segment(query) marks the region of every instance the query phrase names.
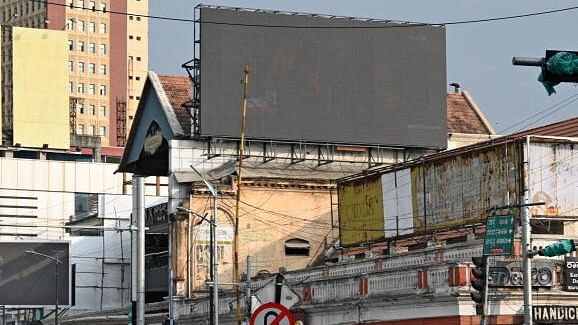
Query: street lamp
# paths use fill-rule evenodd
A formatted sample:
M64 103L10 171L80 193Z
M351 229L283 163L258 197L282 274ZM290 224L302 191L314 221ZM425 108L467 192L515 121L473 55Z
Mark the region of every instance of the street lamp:
M58 263L63 264L63 262L59 259L58 258L58 251L57 253L57 257L50 256L45 254L41 253L31 250L25 250L26 253L35 255L50 259L55 261L55 325L59 325L58 316L58 308L59 310L58 301L59 297L58 290Z
M213 213L210 222L210 230L211 261L210 273L212 284L212 300L210 314L212 320L211 325L218 325L218 313L219 309L218 305L218 264L216 228L217 226L217 201L218 191L216 187L212 184L192 165L190 165L191 168L203 182L211 194L213 199Z

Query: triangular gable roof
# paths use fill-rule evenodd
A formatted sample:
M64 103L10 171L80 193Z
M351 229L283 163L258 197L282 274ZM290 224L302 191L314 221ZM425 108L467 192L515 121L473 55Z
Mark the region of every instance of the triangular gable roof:
M494 135L495 131L483 113L479 108L469 93L465 91L464 91L447 94L447 125L448 133L477 134Z
M127 172L152 176L164 176L168 170L167 161L168 146L165 142L177 138L185 138L190 136L191 124L191 118L185 106L192 96L192 84L189 78L184 76L159 76L151 71L148 75L129 135L125 150L117 172Z

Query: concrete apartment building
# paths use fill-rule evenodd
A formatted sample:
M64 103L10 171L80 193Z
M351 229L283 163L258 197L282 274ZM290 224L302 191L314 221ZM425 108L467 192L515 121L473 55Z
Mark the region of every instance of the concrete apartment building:
M10 116L15 103L13 97L19 85L13 84L14 58L10 50L13 39L12 30L14 26L64 31L67 37L67 45L68 54L67 63L68 87L67 92L71 141L70 146L81 147L112 146L123 146L137 106L148 67L148 17L148 0L127 0L121 1L99 0L59 0L50 2L17 0L4 0L0 5L0 14L2 18L4 58L3 62L3 106L4 116ZM10 147L17 142L7 135L2 143Z

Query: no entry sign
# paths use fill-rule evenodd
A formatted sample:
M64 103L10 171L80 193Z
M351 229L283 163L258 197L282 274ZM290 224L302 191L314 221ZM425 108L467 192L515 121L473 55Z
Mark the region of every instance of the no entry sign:
M250 325L294 325L295 322L293 316L289 310L281 304L275 303L265 303L256 309L252 316L250 321Z

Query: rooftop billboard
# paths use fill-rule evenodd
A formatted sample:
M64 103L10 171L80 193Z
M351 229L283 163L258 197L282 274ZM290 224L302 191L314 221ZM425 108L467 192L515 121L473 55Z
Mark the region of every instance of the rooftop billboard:
M345 18L332 18L309 15L277 13L202 7L200 13L201 104L199 133L203 136L240 138L243 89L240 82L245 64L249 66L246 138L253 139L380 145L442 149L447 144L445 29L438 26Z

